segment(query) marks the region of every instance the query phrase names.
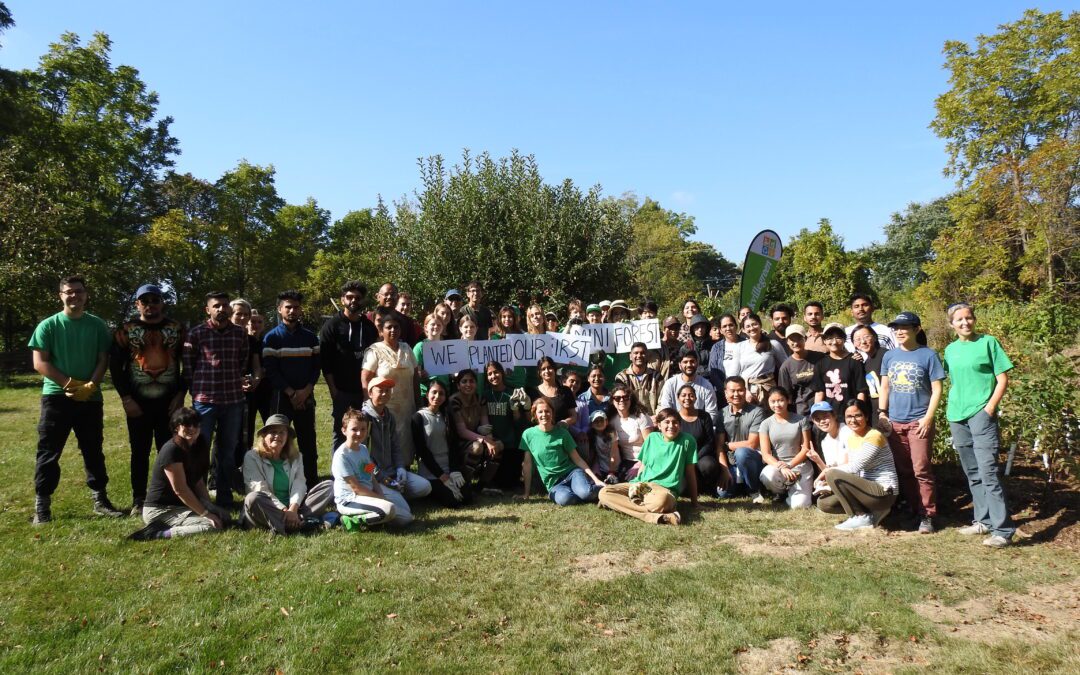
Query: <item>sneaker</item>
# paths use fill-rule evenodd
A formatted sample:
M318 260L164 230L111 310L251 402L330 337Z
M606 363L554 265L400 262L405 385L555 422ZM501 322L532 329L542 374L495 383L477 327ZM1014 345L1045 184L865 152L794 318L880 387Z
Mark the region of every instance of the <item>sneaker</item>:
M958 529L956 533L966 536L970 536L988 534L990 529L980 522L973 522L972 524Z
M759 494L753 498L752 503L758 505L765 504L767 500L763 495Z
M320 531L325 529L323 519L316 517L303 518L299 527L299 532L306 534Z
M658 524L681 525L681 514L677 511L673 511L673 512L662 514Z
M874 526L873 516L869 514L860 514L851 517L843 522L836 525L834 529L845 531L852 531L860 529L871 528Z
M503 496L504 492L500 489L492 487L486 487L481 490L481 494L485 496L490 496L494 497Z
M329 511L322 516L323 526L327 529L331 529L339 524L341 516L337 511Z
M143 501L135 500L130 510L129 515L131 517L141 517L142 513L143 505Z
M94 494L93 500L93 512L97 515L114 518L120 518L125 516L126 514L115 507L104 492L99 492Z
M168 538L168 534L170 530L169 526L159 521L155 521L147 525L143 528L132 533L127 538L133 541L145 541L157 539Z
M41 526L51 522L52 518L51 513L51 497L47 497L38 495L35 500L35 511L32 522L34 526Z
M984 546L995 548L1003 548L1008 546L1011 544L1010 540L998 535L993 535L981 541Z
M933 525L931 517L922 517L919 523L917 530L919 534L931 534L935 532L935 529Z

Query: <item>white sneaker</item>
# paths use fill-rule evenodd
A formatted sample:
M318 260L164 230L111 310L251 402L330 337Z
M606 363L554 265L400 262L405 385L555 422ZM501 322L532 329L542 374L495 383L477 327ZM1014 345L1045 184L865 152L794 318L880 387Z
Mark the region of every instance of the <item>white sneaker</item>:
M874 526L873 517L869 514L860 514L851 517L847 520L835 526L835 529L846 531L851 531L860 529L871 528Z
M758 505L766 503L766 499L763 495L759 494L753 498L752 503Z
M957 533L961 535L968 536L981 535L989 533L989 528L980 522L973 522L972 524L958 529Z
M985 546L995 548L1004 548L1010 545L1010 540L998 535L993 535L983 540L982 544Z

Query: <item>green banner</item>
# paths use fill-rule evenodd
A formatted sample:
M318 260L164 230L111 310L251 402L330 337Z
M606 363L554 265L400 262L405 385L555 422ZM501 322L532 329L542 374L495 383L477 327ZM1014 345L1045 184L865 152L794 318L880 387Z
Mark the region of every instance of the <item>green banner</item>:
M757 312L768 283L776 270L782 254L782 246L780 238L776 233L770 230L764 230L755 236L747 252L743 267L740 296L741 300L741 306L747 306Z

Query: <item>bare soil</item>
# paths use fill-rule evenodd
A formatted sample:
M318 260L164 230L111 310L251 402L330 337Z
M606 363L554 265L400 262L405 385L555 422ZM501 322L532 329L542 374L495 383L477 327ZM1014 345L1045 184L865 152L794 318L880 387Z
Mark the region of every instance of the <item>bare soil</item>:
M681 550L665 551L655 551L649 550L636 554L625 552L607 552L593 555L579 556L573 560L572 567L575 577L585 581L605 581L633 574L646 574L656 571L676 567L685 567L696 564Z

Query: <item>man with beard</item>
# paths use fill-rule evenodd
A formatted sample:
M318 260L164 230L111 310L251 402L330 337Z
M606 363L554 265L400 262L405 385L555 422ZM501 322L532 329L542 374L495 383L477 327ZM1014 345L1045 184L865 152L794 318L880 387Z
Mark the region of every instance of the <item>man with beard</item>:
M265 372L273 387L272 404L273 413L286 415L292 423L303 462L306 484L312 486L319 484L315 419L316 402L312 392L320 374L319 340L314 332L301 325L303 297L298 291L290 290L279 293L277 308L280 324L267 333L263 341L263 355Z
M192 406L199 414L200 433L209 445L217 430L217 438L214 444L216 489L215 503L222 508L233 508L232 482L235 464L234 455L243 422L244 402L243 377L248 364L249 343L246 331L230 321L231 311L228 293L216 291L207 294L205 310L208 316L207 321L191 328L184 341L182 354L184 379L192 398Z
M346 437L341 430L344 412L351 407L359 411L366 397L361 381L361 367L364 351L380 339L378 331L373 323L361 313L361 309L367 294L367 289L360 281L347 281L341 288L340 303L342 309L325 323L320 331L319 342L322 371L332 399L333 443L331 454L346 441Z
M184 332L180 323L164 315L164 294L157 285L146 284L137 289L135 306L139 314L138 318L124 323L115 331L110 361L111 377L125 412L131 454L130 471L133 503L130 515L140 517L146 494L151 444L159 451L171 438L170 417L183 403L185 394L180 376L180 366Z

